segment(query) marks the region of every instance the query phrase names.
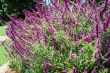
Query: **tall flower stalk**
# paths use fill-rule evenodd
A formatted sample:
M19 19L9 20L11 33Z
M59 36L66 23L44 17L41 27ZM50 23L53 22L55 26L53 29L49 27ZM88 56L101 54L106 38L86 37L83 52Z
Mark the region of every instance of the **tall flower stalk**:
M25 58L25 60L33 56L32 51L35 47L33 47L34 45L43 43L41 42L43 41L46 47L46 45L48 45L56 50L60 49L65 52L65 47L63 47L63 50L62 50L61 46L67 46L72 45L69 48L69 49L73 49L73 47L71 47L75 42L75 46L79 45L80 44L76 44L78 42L81 40L83 41L87 41L89 43L95 40L97 40L99 44L96 44L96 49L94 52L94 56L93 56L95 61L99 61L99 59L101 59L109 63L110 59L107 55L109 54L108 52L106 56L103 52L104 49L100 47L102 47L103 46L107 48L109 47L110 49L110 43L106 41L109 40L110 40L107 33L107 28L109 28L110 20L109 8L110 4L109 0L105 0L101 7L96 7L95 3L95 0L92 1L92 5L88 5L90 4L87 2L84 3L86 4L81 3L80 0L77 0L77 3L72 3L72 11L70 10L69 5L72 2L69 0L63 0L61 5L59 2L58 4L57 0L52 0L52 5L45 5L44 3L40 2L36 2L35 9L34 11L33 9L29 11L28 10L24 10L25 18L24 20L20 19L19 20L15 17L10 17L11 21L10 20L10 24L6 31L6 32L9 37L13 42L11 46L19 55L23 61ZM61 33L59 32L62 31L68 34L64 35L68 37L60 39L56 36L57 33ZM46 68L46 63L43 63L42 66L44 73L48 73L47 66ZM93 26L89 29L87 26L88 31L84 28L87 28L83 25L87 23L90 23L90 26ZM70 73L76 73L76 67L73 67L72 72ZM68 43L65 44L65 39L69 39L70 44L68 45ZM105 41L103 41L103 36L107 35L107 40ZM86 23L81 22L81 21L82 17ZM73 55L72 58L73 56L75 61L77 57ZM95 73L95 69L91 72L94 73ZM83 72L86 72L86 68L85 71ZM80 29L82 30L79 30ZM60 34L59 35L60 37ZM60 40L60 43L59 41Z

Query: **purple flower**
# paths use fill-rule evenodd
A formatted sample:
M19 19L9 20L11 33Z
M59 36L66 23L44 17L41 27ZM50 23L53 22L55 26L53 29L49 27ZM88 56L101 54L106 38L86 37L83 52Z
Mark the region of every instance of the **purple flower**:
M48 73L47 64L47 62L44 62L41 66L43 70L44 73Z
M96 37L99 38L99 21L97 21L95 25L95 27Z
M20 55L20 58L25 61L26 59L27 58L23 55Z
M82 47L79 51L81 54L82 55L84 56L85 52L84 54L84 49Z
M89 21L92 18L92 15L93 15L93 11L90 12L87 17ZM92 9L91 9L92 10Z
M35 7L38 11L40 13L43 15L43 11L42 6L41 4L37 3Z
M67 36L70 37L71 37L71 30L68 30L67 32Z
M106 32L106 30L110 22L110 14L108 18L106 18L108 19L104 21L103 24L103 31Z
M77 54L72 54L69 56L73 59L76 59L77 58Z
M87 71L87 67L86 67L83 72L84 73L89 73Z
M104 14L107 10L107 8L109 0L106 0L105 5L103 9L103 10L100 11L100 18L103 24L103 30L105 33L106 29L105 30L106 27L106 23L104 23L104 17L103 16ZM108 26L108 23L107 24Z
M49 20L48 16L49 17L50 16L46 8L44 6L43 8L43 13L47 22L50 23Z
M25 52L29 54L30 52L23 44L16 40L15 43L21 48L25 50Z
M56 4L57 2L57 0L51 0L52 4Z
M48 39L45 33L44 35L44 40L45 46L47 44L48 40Z
M62 73L67 73L67 71L65 70L63 70Z
M68 6L68 2L69 4L70 0L63 0L65 5L65 9L69 11L70 13L70 10Z
M77 12L78 10L76 5L74 4L73 3L72 12Z
M58 47L58 43L56 39L54 37L53 42L53 47L56 49L58 49L59 45Z
M48 28L48 32L52 35L54 35L54 31L52 27L50 25Z
M62 24L64 24L65 20L64 22L64 17L65 13L63 12L61 16Z
M74 41L77 42L78 40L78 34L76 33L74 33Z
M96 73L96 66L92 71L91 73Z
M69 22L68 26L71 30L72 24L75 24L70 16L68 19L68 24Z
M41 31L38 29L36 33L36 36L37 38L39 44L41 40Z
M30 42L30 39L26 37L23 33L18 33L20 32L12 31L15 32L16 36L21 40L31 46L32 46L32 42ZM21 39L21 37L22 37L22 38Z
M62 9L61 5L58 5L57 3L57 9L60 11L62 11Z
M95 60L98 60L100 56L100 52L99 49L96 49L94 52L93 56Z
M79 5L80 1L81 0L76 0Z
M34 60L38 59L34 56L31 56L29 57L33 60Z
M23 55L23 54L15 45L14 43L11 47L21 55Z
M60 11L62 11L62 7L59 3L58 4L56 0L52 0L52 4Z
M86 34L85 30L84 32L81 32L81 38L84 39L85 39Z
M110 14L106 23L106 26L107 28L110 23Z
M110 54L110 47L107 52Z
M92 41L92 37L94 36L91 35L87 35L87 37L86 35L84 39L88 42L91 42Z
M73 67L71 73L77 73L75 67Z
M106 59L108 60L106 61L110 62L110 57Z
M30 62L25 62L25 64L28 68L29 67L31 66Z

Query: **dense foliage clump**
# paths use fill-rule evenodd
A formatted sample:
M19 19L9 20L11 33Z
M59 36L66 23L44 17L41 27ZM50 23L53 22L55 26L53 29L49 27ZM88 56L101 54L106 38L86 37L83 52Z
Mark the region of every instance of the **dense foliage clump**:
M13 44L9 46L14 50L15 54L13 54L17 56L16 60L11 62L11 67L13 67L17 68L20 72L21 73L43 73L41 72L48 73L83 73L81 72L87 73L85 72L92 73L103 73L110 72L110 67L109 69L110 63L110 37L109 33L110 27L109 28L110 22L110 1L108 0L103 1L102 5L100 7L96 7L95 2L95 0L92 1L91 5L90 5L87 0L85 3L80 2L80 0L77 0L77 3L72 2L68 0L64 0L60 3L56 0L52 0L52 4L46 5L45 4L41 2L37 2L35 5L36 11L32 9L31 11L25 10L23 11L25 15L26 16L24 20L22 19L18 19L15 17L10 17L11 20L10 25L7 30L7 34L11 39L13 42Z

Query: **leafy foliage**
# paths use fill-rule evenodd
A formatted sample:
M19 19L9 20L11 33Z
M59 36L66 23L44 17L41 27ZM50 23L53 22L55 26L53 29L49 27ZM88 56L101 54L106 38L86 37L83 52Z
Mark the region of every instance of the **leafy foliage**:
M33 1L34 0L9 0L11 1L7 0L0 0L0 15L2 18L2 19L6 21L10 19L7 17L7 14L13 16L15 16L20 17L18 16L23 15L23 10L26 9L30 9L32 5Z
M80 2L80 0L77 1L77 3L72 3L73 7L71 11L68 5L71 2L68 0L63 0L62 3L58 3L57 0L52 0L52 5L46 5L42 2L36 3L36 10L39 10L37 11L32 10L34 9L30 10L32 11L24 10L25 17L26 16L24 20L20 19L18 19L15 17L10 17L11 20L10 25L7 30L7 35L12 39L13 43L11 46L12 49L16 51L17 55L17 60L20 56L21 60L17 62L19 63L20 61L21 65L17 64L16 66L17 61L12 63L12 66L19 68L20 71L23 72L29 73L30 71L34 73L38 72L40 73L44 72L45 73L65 73L69 72L74 73L78 72L79 73L85 72L92 73L96 73L101 71L104 72L109 72L110 58L109 40L110 40L109 32L110 16L109 12L110 14L109 8L110 4L109 0L104 1L101 7L96 7L95 3L95 0L92 1L92 5L89 5L88 1L85 4ZM24 67L28 65L24 62L28 62L30 66L29 65L30 69Z

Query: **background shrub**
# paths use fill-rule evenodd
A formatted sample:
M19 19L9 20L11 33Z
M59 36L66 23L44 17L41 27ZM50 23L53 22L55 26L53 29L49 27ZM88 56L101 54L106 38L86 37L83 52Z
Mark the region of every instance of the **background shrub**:
M9 0L11 1L7 0L0 0L0 15L3 20L8 21L9 21L9 17L8 19L7 14L11 16L23 17L23 10L26 9L30 9L32 7L33 1L34 0Z

